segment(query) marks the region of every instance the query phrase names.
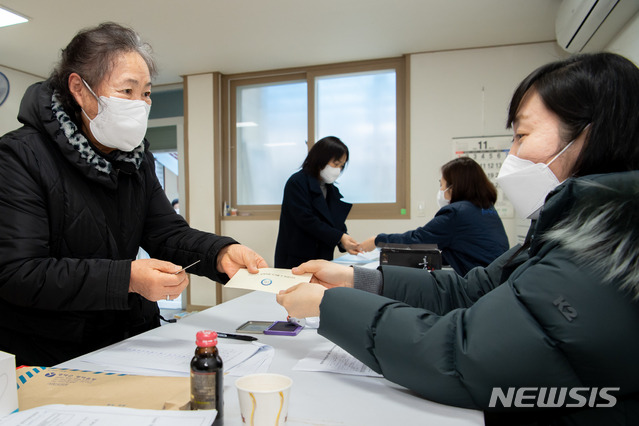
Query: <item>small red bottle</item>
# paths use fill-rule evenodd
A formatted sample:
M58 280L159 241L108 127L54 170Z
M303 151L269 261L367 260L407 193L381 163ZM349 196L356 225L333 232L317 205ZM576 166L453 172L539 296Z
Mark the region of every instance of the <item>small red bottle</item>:
M206 409L216 409L218 413L213 425L218 426L223 426L223 363L218 351L217 344L217 334L215 331L206 330L200 331L196 334L196 346L195 354L190 363L191 405L191 410Z

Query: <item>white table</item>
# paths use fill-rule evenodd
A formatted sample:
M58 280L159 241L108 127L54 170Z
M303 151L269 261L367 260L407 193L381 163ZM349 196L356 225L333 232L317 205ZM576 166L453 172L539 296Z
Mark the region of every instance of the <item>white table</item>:
M292 369L297 361L305 357L312 348L328 342L313 329L306 328L296 337L258 335L259 341L275 347L275 356L268 372L284 374L292 378L293 382L289 411L288 426L305 425L415 425L460 426L484 424L482 412L443 405L429 401L402 387L381 378L366 377L319 372L297 371ZM186 317L173 324L165 325L143 334L171 338L195 338L196 331L210 329L225 332L234 332L236 327L248 320L284 320L287 312L276 303L274 294L262 292L253 292L201 312ZM234 385L236 377L227 376L225 382L225 426L241 425L238 397ZM81 363L83 356L59 365L59 367L86 369L86 363Z

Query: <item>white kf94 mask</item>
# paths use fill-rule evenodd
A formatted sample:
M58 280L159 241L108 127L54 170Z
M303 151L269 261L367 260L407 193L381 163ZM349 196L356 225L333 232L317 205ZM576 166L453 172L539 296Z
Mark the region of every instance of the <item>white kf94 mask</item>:
M547 163L534 163L511 154L506 157L501 167L497 178L497 182L504 192L506 196L513 205L518 215L524 218L537 219L546 197L560 182L549 167L574 141L572 141Z
M320 177L323 182L327 184L332 184L340 175L343 170L339 167L333 167L328 163L320 172Z
M142 100L132 100L113 97L97 96L86 82L82 80L91 93L95 96L98 102L98 113L94 119L90 119L83 109L84 114L90 122L90 130L97 141L104 146L130 152L140 145L146 133L148 118L150 111L150 105Z

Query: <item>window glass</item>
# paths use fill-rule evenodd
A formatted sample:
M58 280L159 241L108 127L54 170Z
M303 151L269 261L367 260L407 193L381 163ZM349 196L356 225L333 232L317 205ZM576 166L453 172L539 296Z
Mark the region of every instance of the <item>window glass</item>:
M389 58L377 60L231 75L222 77L223 91L222 167L223 185L222 200L228 200L232 206L238 208L239 216L252 216L262 219L278 219L285 184L289 177L299 170L311 144L326 136L337 136L348 146L350 154L349 163L336 183L346 202L354 203L349 218L406 218L409 183L406 118L406 58Z
M349 147L349 162L344 172L336 182L346 201L354 203L394 203L396 199L396 138L396 77L395 70L382 70L369 72L316 78L316 140L326 136L337 136Z
M266 205L281 204L284 186L289 176L299 169L308 151L306 143L307 135L307 85L305 81L239 86L236 93L236 177L237 205Z

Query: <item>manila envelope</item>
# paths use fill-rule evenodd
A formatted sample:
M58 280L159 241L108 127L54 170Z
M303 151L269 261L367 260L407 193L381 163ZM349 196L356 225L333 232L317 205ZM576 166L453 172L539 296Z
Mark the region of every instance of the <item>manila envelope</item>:
M61 404L127 407L131 408L164 410L190 409L190 377L170 377L130 375L43 367L20 367L16 372L18 387L18 403L20 411L48 404Z

